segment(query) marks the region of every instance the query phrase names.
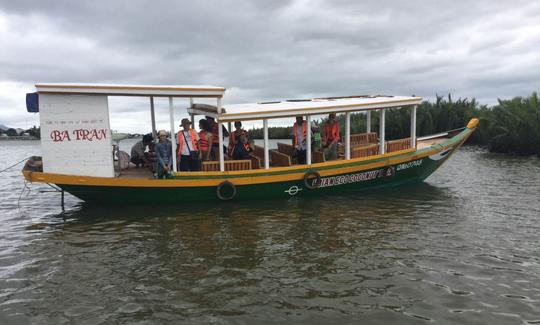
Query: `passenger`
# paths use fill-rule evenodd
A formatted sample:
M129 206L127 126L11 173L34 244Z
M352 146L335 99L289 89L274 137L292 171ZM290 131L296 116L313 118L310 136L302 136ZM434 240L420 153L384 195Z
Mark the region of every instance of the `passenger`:
M213 145L212 136L213 138L212 128L209 123L206 119L201 119L199 122L199 126L200 130L199 135L199 150L201 151L201 155L202 161L207 161L211 160L211 154Z
M322 141L323 147L327 148L326 156L326 160L337 160L337 151L338 141L340 140L340 136L339 123L336 119L336 115L334 113L330 113L328 119L324 124Z
M313 120L311 124L312 138L312 151L315 152L320 152L321 150L321 133L318 124L314 121Z
M235 160L239 160L250 159L250 153L253 151L250 145L248 138L248 133L242 128L242 124L239 120L234 123L235 131L230 134L229 143L229 149L228 154Z
M219 124L215 122L214 118L209 116L206 116L206 118L212 128L212 132L213 136L212 140L213 144L212 149L212 160L219 160L219 130L218 128ZM222 125L222 129L223 137L227 137L229 136L229 132L227 130L224 125ZM225 145L222 147L223 153L226 153L226 149Z
M157 164L157 153L156 155L155 147L156 143L152 141L148 146L149 151L148 149L147 157L150 162L150 168L155 177L157 177L157 169L158 171Z
M158 165L158 178L170 178L171 176L173 160L172 153L172 146L171 142L167 139L167 132L164 130L160 130L158 134L159 141L155 147Z
M304 123L303 116L297 116L296 121L293 126L293 134L295 153L298 164L306 164L306 149L307 123Z
M184 129L178 132L178 147L177 156L180 166L180 171L200 171L200 164L201 154L198 147L199 137L195 130L190 127L191 123L189 119L183 118L180 125Z
M148 146L153 140L152 136L151 134L147 134L143 136L142 140L134 144L131 149L131 157L130 161L138 168L139 166L144 167L149 167L151 164L146 155L145 151Z

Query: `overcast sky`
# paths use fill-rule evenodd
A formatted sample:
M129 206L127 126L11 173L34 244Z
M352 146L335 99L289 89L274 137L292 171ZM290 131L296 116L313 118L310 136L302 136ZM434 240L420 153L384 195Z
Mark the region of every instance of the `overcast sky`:
M496 99L527 95L540 89L540 1L340 1L154 1L48 1L0 0L0 124L25 128L39 123L38 116L25 112L25 93L33 91L35 82L68 82L146 84L204 84L227 87L224 104L268 100L334 95L380 94L415 95L427 98L450 93L455 97L475 97L482 104L494 104ZM146 99L115 99L110 102L114 130L143 132L149 128L150 122ZM158 101L159 124L167 125L167 101ZM179 118L185 103L179 100L177 107Z

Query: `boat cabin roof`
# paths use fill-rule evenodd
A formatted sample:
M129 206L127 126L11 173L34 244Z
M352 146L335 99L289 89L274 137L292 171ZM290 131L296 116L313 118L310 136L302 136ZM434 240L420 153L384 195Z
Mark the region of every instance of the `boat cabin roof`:
M419 105L422 99L421 97L394 96L349 96L347 97L333 97L308 99L290 100L275 102L266 102L247 104L224 105L224 112L217 115L218 120L223 121L250 120L299 116L306 115L316 115L334 113L371 110L375 109Z
M75 83L37 83L35 86L38 93L42 94L46 93L63 94L87 94L113 96L145 96L168 97L202 97L221 98L227 88L213 86L197 85L129 85L97 84Z

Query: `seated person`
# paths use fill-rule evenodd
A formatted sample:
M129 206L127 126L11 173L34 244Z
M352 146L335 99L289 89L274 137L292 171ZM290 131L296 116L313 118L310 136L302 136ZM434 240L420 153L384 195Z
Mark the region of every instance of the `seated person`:
M234 124L236 130L230 134L228 153L230 157L231 157L235 160L239 160L250 159L250 154L253 150L249 142L248 137L248 133L243 129L240 121L236 121Z
M158 174L158 178L170 178L170 175L173 170L172 145L171 141L168 140L167 136L167 132L164 130L160 130L158 134L159 140L155 147L156 154L157 160Z
M145 157L145 153L147 146L153 141L152 134L147 134L143 136L142 140L134 144L131 149L131 159L130 161L138 167L150 166L150 162L146 156Z

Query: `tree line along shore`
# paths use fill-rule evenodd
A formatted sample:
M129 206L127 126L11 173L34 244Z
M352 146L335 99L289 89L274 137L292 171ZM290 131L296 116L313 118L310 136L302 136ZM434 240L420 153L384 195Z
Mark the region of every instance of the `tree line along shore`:
M468 140L467 144L487 147L489 151L514 155L528 156L536 154L540 157L540 106L537 93L533 92L529 97L517 97L507 100L498 99L498 104L493 106L481 105L474 99L463 99L453 100L451 94L446 97L438 96L434 102L424 101L417 107L417 135L422 136L464 127L471 118L479 118L480 122L478 128ZM390 109L386 115L386 139L390 140L408 137L410 133L410 110ZM356 113L351 115L351 134L366 132L366 118L364 114ZM269 137L273 139L281 139L290 138L292 133L292 126L290 127L269 127ZM263 132L262 127L248 130L253 139L263 139ZM379 113L375 110L372 114L372 130L378 130L379 124ZM345 114L339 114L338 119L340 123L341 135L345 134ZM317 124L322 127L323 120L317 120Z
M417 135L422 136L464 127L472 117L479 118L480 123L477 129L468 140L467 144L487 147L489 151L514 155L528 156L536 154L540 157L540 105L537 93L533 92L529 97L517 97L507 100L498 99L498 104L493 106L481 105L474 99L463 99L453 100L451 94L446 97L438 96L434 102L424 101L417 107ZM410 133L410 110L390 109L386 116L386 139L390 140L408 137ZM363 133L366 129L366 119L364 114L356 113L351 115L351 133ZM292 137L292 121L290 127L269 127L269 139L284 139ZM256 139L263 139L263 128L255 128L248 131L251 138ZM20 135L13 129L0 130L0 136L15 138ZM40 129L35 127L23 131L32 138L40 138ZM377 111L372 111L372 130L378 130L379 124L379 115ZM339 114L337 117L341 127L341 135L346 134L344 129L345 121L344 114ZM315 122L322 128L323 120L319 120Z

